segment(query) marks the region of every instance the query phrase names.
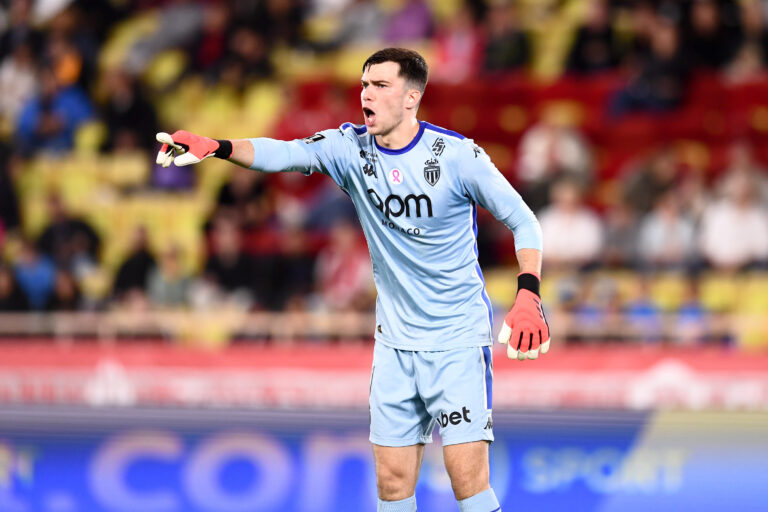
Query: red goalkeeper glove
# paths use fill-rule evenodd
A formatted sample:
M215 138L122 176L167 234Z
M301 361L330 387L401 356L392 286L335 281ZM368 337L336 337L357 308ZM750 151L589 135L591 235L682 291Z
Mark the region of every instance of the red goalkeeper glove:
M524 360L537 358L539 353L544 354L549 350L550 342L549 328L543 313L539 291L540 281L537 275L529 273L521 273L518 277L518 291L514 305L506 317L498 336L498 341L503 344L508 344L507 354L510 359Z
M179 130L170 135L164 132L156 133L156 139L163 144L156 158L156 162L164 167L169 167L172 162L179 166L184 166L198 163L207 158L213 156L218 158L227 159L232 155L232 143L228 140L218 140L193 134L183 130Z

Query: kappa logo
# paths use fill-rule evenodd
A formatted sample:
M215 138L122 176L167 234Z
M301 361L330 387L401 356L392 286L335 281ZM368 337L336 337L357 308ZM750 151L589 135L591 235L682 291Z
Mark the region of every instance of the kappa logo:
M493 421L491 417L489 417L486 424L484 428L484 430L492 430L493 428Z
M431 186L435 186L438 181L440 177L441 172L438 160L435 158L425 161L424 174L425 179Z
M479 154L480 154L484 151L477 145L473 145L473 150L475 158L477 158Z
M372 176L377 179L377 174L375 170L374 166L369 163L365 163L363 167L363 171L366 176Z
M319 141L325 139L325 135L321 133L317 133L313 135L302 139L306 144L311 144Z
M432 147L433 154L436 156L441 156L445 148L445 144L442 138L437 138L433 144Z

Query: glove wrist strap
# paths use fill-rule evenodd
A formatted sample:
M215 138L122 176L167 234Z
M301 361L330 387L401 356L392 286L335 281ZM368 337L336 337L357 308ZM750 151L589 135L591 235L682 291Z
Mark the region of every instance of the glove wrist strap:
M535 275L531 273L522 273L518 275L518 292L523 289L528 290L540 297L540 282L539 278Z
M213 156L223 159L228 159L232 154L233 150L233 146L231 140L225 140L213 139L219 143L219 147L214 151Z

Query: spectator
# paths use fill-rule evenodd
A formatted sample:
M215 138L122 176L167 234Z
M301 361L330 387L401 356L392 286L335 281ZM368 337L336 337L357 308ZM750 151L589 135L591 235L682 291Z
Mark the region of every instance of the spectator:
M208 283L213 286L218 296L223 297L225 301L236 303L247 309L253 301L251 281L255 269L253 261L242 249L241 233L237 224L233 219L221 215L214 223L212 235L212 250L205 265L204 274Z
M77 84L84 89L88 88L93 80L97 65L99 44L92 31L99 29L87 23L87 16L83 11L87 7L74 5L70 5L58 12L47 25L48 39L47 57L56 72L60 84L64 86Z
M694 278L686 279L684 295L682 302L675 313L672 336L677 344L684 345L690 345L702 343L712 338L714 334L711 328L711 321L709 313L701 302L698 281Z
M0 36L0 61L4 60L20 43L25 43L31 45L32 53L37 54L42 47L43 35L33 22L33 10L34 6L32 0L10 0L10 3L3 3L10 6L7 11L7 21Z
M60 196L56 193L51 193L48 197L48 210L50 222L38 239L37 244L39 250L50 258L59 266L72 271L80 278L97 265L100 246L100 238L90 225L83 220L73 217L67 212Z
M238 25L232 29L227 42L227 51L219 68L218 77L218 82L227 86L237 93L241 93L252 81L269 77L274 73L269 53L269 43L262 33L246 25Z
M141 149L151 153L156 147L155 134L158 131L154 107L144 95L137 80L121 69L114 69L105 73L104 78L107 95L106 100L102 107L102 116L107 130L106 139L102 148L105 151L113 151Z
M380 42L382 38L383 27L381 21L384 14L375 0L352 0L340 9L335 9L335 17L340 21L340 27L331 37L317 44L316 48L321 51L328 51L337 50L343 46L351 47L362 44L368 45Z
M53 71L48 68L44 68L39 72L40 92L26 103L22 108L17 119L16 132L19 148L23 154L29 156L39 151L65 151L73 148L75 131L81 124L91 118L92 110L89 100L81 90L75 86L63 88L59 85Z
M72 274L68 271L64 269L59 269L56 274L53 291L46 303L45 309L52 312L59 311L75 311L81 308L81 292Z
M17 282L13 272L8 266L0 263L0 311L5 312L21 312L28 311L30 307L27 298Z
M306 299L311 294L314 282L313 269L317 266L314 256L310 251L307 233L301 229L294 228L286 231L281 238L281 249L279 257L275 258L272 280L272 290L270 296L270 308L281 310L301 311L307 308Z
M203 25L205 10L204 6L198 2L184 2L168 3L157 15L157 29L152 33L138 40L129 50L123 63L124 69L135 76L145 71L157 54L171 48L184 46L190 43L198 36Z
M256 228L262 226L270 212L269 201L269 191L266 185L266 175L258 172L246 172L241 169L233 167L231 171L229 180L223 184L219 191L215 216L223 215L235 219L239 226L246 228Z
M673 190L663 195L658 198L652 211L642 219L639 231L638 252L643 266L653 269L674 269L681 270L693 263L695 252L695 232L693 222L682 213L676 195Z
M331 228L329 244L319 253L315 268L317 289L321 309L332 311L365 310L369 308L373 284L370 258L365 246L359 238L358 229L348 221L341 219Z
M551 191L552 203L539 214L539 219L543 233L543 243L547 249L544 254L544 263L550 268L579 269L587 267L596 262L603 246L603 228L598 217L582 201L581 185L570 178L562 178L555 183Z
M120 266L117 272L113 287L113 296L120 301L130 291L135 289L146 291L149 275L152 269L155 265L155 260L149 249L147 231L144 226L139 226L134 232L131 250L127 257Z
M678 107L682 102L688 78L688 66L681 52L678 32L674 22L663 17L657 16L655 26L651 39L650 54L639 63L639 67L627 86L618 92L612 101L611 112L614 116L620 116L626 113L635 111L664 112Z
M28 101L36 95L37 87L36 64L31 45L27 42L19 42L13 49L11 54L0 64L0 90L4 91L0 97L0 118L4 118L11 123L15 123L22 108Z
M435 50L433 78L437 81L456 83L464 81L476 74L480 67L481 49L481 38L471 11L468 6L464 5L457 10L455 14L439 27L434 40Z
M727 167L721 179L714 186L721 194L724 193L731 175L741 172L748 174L754 181L756 200L761 203L768 204L768 170L755 156L754 149L747 139L739 139L732 142L729 151L729 158Z
M20 159L17 155L13 155L9 146L0 141L0 221L3 225L6 231L11 231L15 230L20 226L19 207L13 180L13 174L20 170Z
M55 266L51 260L45 256L39 254L31 242L25 239L22 242L20 254L14 269L17 282L29 301L31 308L35 310L43 310L54 287L56 270Z
M694 172L688 172L681 176L678 183L675 187L675 194L681 210L686 213L697 227L705 209L712 201L709 188L702 173Z
M66 88L77 85L81 87L87 86L83 74L83 70L84 64L82 56L66 36L60 33L52 32L48 37L45 60L51 67L57 82L61 88Z
M283 45L293 47L298 47L304 44L302 32L305 10L302 3L298 0L266 0L259 2L250 2L255 5L252 17L246 20L246 25L252 27L255 33L264 35L266 47L271 48Z
M631 25L630 31L631 35L631 40L627 46L623 61L631 69L637 69L651 54L651 43L657 22L657 15L656 11L655 0L636 0L633 4L629 17Z
M637 245L638 223L637 216L634 210L622 200L608 209L603 217L605 222L605 240L602 259L602 264L609 268L619 268L634 267L637 262Z
M399 9L391 14L385 25L384 36L385 42L395 44L406 42L420 41L429 38L432 34L434 30L434 23L431 12L427 3L423 0L405 0Z
M483 59L483 69L488 72L502 72L520 69L528 65L531 53L531 48L527 35L520 26L518 18L518 8L515 3L494 3L490 8L485 24L486 30L486 38Z
M636 284L635 298L628 302L624 308L624 317L629 329L629 335L631 339L646 342L661 342L664 334L664 328L662 316L660 309L654 302L651 297L651 281L643 276Z
M204 5L205 11L202 22L201 34L191 42L188 53L193 57L189 59L188 65L193 73L209 73L221 64L227 50L227 40L231 25L232 12L230 4L226 2L218 2Z
M630 167L624 174L624 183L623 200L634 208L638 214L643 215L650 211L658 197L673 189L678 181L678 170L675 152L672 147L666 146L657 149L641 161L639 165Z
M704 257L714 268L732 271L765 264L768 260L768 211L757 201L755 179L753 173L737 170L730 173L725 184L725 193L721 200L709 204L704 213L701 224L699 242Z
M182 268L180 247L172 245L161 254L159 264L154 267L148 278L148 298L153 307L170 308L179 308L187 305L191 283L191 278Z
M729 81L736 83L749 81L759 77L768 64L768 30L766 30L766 15L764 3L760 0L746 0L739 3L739 15L741 30L733 57L727 66L726 75Z
M517 174L521 184L521 192L526 202L535 212L547 204L550 195L549 190L553 182L565 175L579 182L583 186L588 186L592 176L592 160L591 149L583 136L574 126L568 110L557 104L548 106L543 112L540 121L531 126L524 134L520 141Z
M719 2L715 0L695 0L690 4L689 22L685 35L685 52L694 67L714 70L721 69L733 56L738 42L734 32L725 25L723 18L722 8Z
M620 56L615 33L611 23L610 10L605 0L590 0L588 15L586 22L579 27L566 66L568 71L574 73L593 73L614 69L619 63Z

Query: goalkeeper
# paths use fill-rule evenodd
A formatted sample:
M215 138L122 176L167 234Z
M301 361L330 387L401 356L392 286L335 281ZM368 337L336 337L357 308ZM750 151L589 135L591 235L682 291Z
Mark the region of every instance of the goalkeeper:
M328 175L353 201L369 246L377 292L375 339L370 391L370 439L373 445L380 511L416 511L415 491L425 443L431 442L436 422L440 427L446 468L461 512L495 512L502 509L489 483L488 445L493 440L492 405L492 312L477 258L477 204L485 208L514 232L520 270L517 297L497 339L508 344L507 355L514 360L535 359L549 349L549 332L539 298L542 239L537 219L479 146L459 134L418 120L416 115L427 81L427 64L417 52L390 47L372 54L363 65L361 97L364 125L347 124L290 142L265 138L217 140L181 131L156 135L163 144L158 155L158 164L190 165L212 156L227 159L241 166L265 172L296 171L307 175L317 172Z

